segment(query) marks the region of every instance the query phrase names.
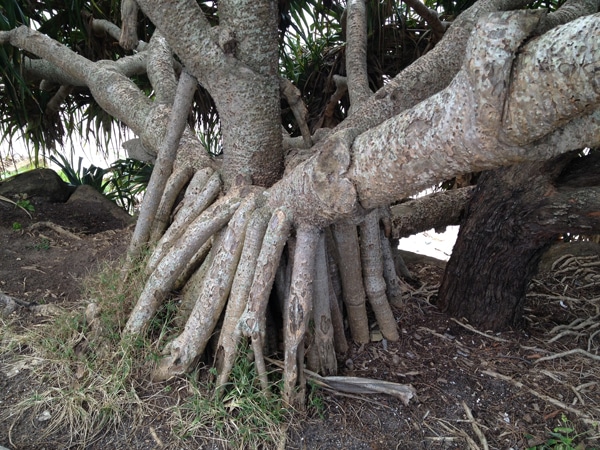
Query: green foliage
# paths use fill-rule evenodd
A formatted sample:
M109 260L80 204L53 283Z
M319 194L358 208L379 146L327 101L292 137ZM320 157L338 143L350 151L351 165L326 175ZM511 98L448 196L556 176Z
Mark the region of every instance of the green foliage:
M39 251L42 250L49 250L50 248L50 240L46 238L42 238L40 241L33 246L34 249Z
M22 224L18 222L13 222L12 227L13 230L16 231L20 231L22 228Z
M577 443L584 434L578 434L573 425L563 413L561 416L561 426L555 427L550 434L552 436L543 444L527 448L529 450L585 450L586 446L582 443Z
M25 198L20 198L22 199L17 200L16 205L22 209L30 212L34 212L35 211L35 207L34 206L30 201Z
M88 168L82 166L83 158L79 158L76 169L63 154L51 155L50 160L59 166L61 170L61 176L72 186L87 185L92 187L129 213L133 213L140 199L148 184L152 171L152 166L134 159L122 159L115 162L106 170L93 165Z

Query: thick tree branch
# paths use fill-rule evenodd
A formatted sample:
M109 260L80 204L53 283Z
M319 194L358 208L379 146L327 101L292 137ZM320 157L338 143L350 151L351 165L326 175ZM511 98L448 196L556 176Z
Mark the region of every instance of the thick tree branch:
M122 0L121 5L121 12L122 28L120 36L118 39L120 46L127 50L132 50L136 48L138 44L137 27L139 9L136 0Z
M219 26L235 31L235 56L254 71L266 76L276 76L278 72L278 13L277 2L268 0L219 0Z
M392 225L391 238L398 239L434 228L460 224L464 209L471 198L475 187L471 186L464 188L438 192L419 198L391 206Z
M196 2L189 0L183 0L175 2L165 2L157 0L138 0L137 2L143 11L161 31L173 49L183 61L188 70L195 75L201 84L205 85L206 81L203 75L208 76L219 67L227 64L225 54L213 39L211 32L211 27L203 12Z
M280 103L279 80L272 68L277 66L277 52L266 51L274 60L259 70L254 70L247 64L225 52L218 44L200 7L193 0L181 0L173 4L155 0L139 0L138 4L164 35L175 53L181 58L187 68L207 90L214 100L220 115L224 154L223 177L226 186L232 186L239 177L260 186L270 186L281 177L284 168L281 130L280 125ZM252 7L269 7L262 0ZM234 94L236 101L231 101ZM230 13L238 15L242 12Z
M402 196L410 195L457 174L481 170L537 158L548 158L561 152L581 148L580 138L572 142L565 139L565 134L562 130L554 134L556 146L540 145L525 148L504 144L500 141L501 117L504 110L505 87L510 85L512 54L537 20L536 12L520 12L497 15L480 24L477 32L471 40L472 48L467 60L471 61L459 74L449 88L421 103L414 108L359 136L354 143L352 177L358 189L363 206L370 207L387 203L398 198L391 186L400 194L396 180L405 179L413 192L403 192ZM536 78L540 71L532 63L528 63L527 83L521 82L511 86L511 96L507 102L518 101L524 110L518 135L521 141L530 142L539 136L540 130L548 128L546 123L565 123L570 119L594 121L595 117L576 117L600 101L600 94L593 87L594 75L567 78L558 72L562 63L576 71L592 74L600 63L598 40L594 38L599 21L597 15L583 18L551 31L552 35L530 42L525 48L524 52L538 52L539 60L558 58L549 64L562 84L551 97L556 103L555 108L529 108L522 98L533 99L528 95L531 90L542 90L541 86L552 82L552 75L548 73ZM577 49L586 48L585 68L578 69L583 63L577 52L565 51L560 57L551 51L545 56L546 42L571 42L578 41ZM507 39L500 43L488 40L490 26L502 26ZM593 145L598 139L597 128L593 128L584 135L594 138L588 145ZM522 32L513 28L519 16L527 25ZM510 35L514 36L510 47L504 47Z
M478 20L491 12L515 9L526 6L529 0L480 0L458 17L446 32L443 39L432 50L405 69L382 88L338 127L337 129L354 128L362 132L375 126L407 109L412 107L448 86L462 65L468 40Z
M598 38L600 34L600 14L583 17L565 26L555 28L527 45L521 52L514 66L514 72L503 120L503 140L511 144L518 145L528 144L548 134L577 116L596 110L600 96L600 84L596 82L600 68ZM581 33L588 33L588 39L582 39ZM535 108L527 107L534 103L539 106Z

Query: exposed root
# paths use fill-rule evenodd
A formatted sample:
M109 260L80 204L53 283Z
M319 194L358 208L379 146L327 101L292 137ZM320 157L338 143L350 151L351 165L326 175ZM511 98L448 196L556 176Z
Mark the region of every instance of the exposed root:
M146 272L151 273L158 265L161 260L171 249L175 241L181 237L183 233L197 217L205 211L218 196L221 188L220 177L209 169L205 169L196 173L192 180L184 198L183 207L179 210L172 223L157 245L147 263Z
M164 349L171 353L161 360L158 366L153 373L153 380L164 380L185 373L197 357L202 354L216 326L227 300L242 250L246 226L250 217L256 206L257 196L250 194L235 213L222 237L210 266L204 278L200 297L196 301L194 307L182 333Z
M60 226L48 221L41 221L43 222L38 222L31 225L29 227L30 230L34 230L39 229L44 227L48 228L65 237L70 238L76 240L81 240L81 237L67 230Z
M123 331L124 335L140 333L147 325L166 295L173 287L181 271L201 247L216 232L226 224L239 206L241 202L240 197L231 195L220 199L189 225L186 232L178 241L174 243L169 252L160 261L147 280L146 285L136 305L133 310Z
M334 336L332 322L330 300L331 301L329 271L327 265L327 261L325 241L325 237L322 232L317 246L313 292L313 297L315 300L313 304L312 319L314 326L311 332L312 341L308 348L307 361L307 367L311 370L326 375L335 375L337 372L337 363L334 346Z
M383 276L383 266L381 250L379 219L379 212L375 210L368 214L360 226L361 236L360 247L364 281L366 293L383 335L388 340L395 341L399 339L398 329L386 295L386 285Z
M191 167L187 167L174 171L169 178L165 187L164 192L157 210L151 232L150 243L157 242L164 233L168 226L171 213L177 197L195 173Z
M471 410L466 403L462 400L461 404L464 410L476 436L477 436L481 444L481 448L484 450L489 450L489 446L487 440L478 423L474 418Z
M369 327L366 310L366 294L364 289L357 229L355 225L347 223L333 225L333 232L334 238L338 251L338 263L343 293L343 300L347 310L347 314L352 338L356 343L367 343L370 341L369 332Z
M304 337L307 327L307 323L311 313L313 298L313 279L316 251L320 233L317 229L310 227L300 227L297 231L297 240L294 258L290 294L284 318L284 339L285 347L284 370L284 385L283 398L284 402L299 408L303 408L306 390L304 375L302 369L304 362Z
M251 338L257 372L263 389L267 391L269 386L264 360L263 349L265 341L266 319L266 313L269 297L275 278L282 252L291 228L291 217L283 210L278 210L273 215L266 230L259 255L256 261L256 269L249 295L249 299L245 310L239 322L239 326L243 335Z
M244 245L233 283L217 347L216 360L216 366L219 374L216 382L217 389L221 389L227 382L234 364L237 350L241 336L241 330L238 323L247 303L256 267L255 261L258 259L261 246L269 221L270 213L265 207L254 212L247 230Z
M541 393L524 385L524 384L508 376L489 370L484 370L483 373L494 378L506 381L521 389L525 389L531 394L545 401L565 410L575 414L583 421L588 424L594 424L595 422L592 417L585 413L547 395Z

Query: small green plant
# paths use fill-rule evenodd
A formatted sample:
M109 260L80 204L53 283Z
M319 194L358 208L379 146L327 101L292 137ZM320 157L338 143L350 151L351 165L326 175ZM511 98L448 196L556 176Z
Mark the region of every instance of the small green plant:
M587 447L582 443L577 444L575 441L583 435L577 433L573 425L563 413L561 419L561 426L555 427L550 434L552 436L543 444L527 448L530 450L583 450Z
M16 204L20 208L30 212L34 212L35 208L33 204L27 199L26 198L22 198L17 201Z
M34 249L39 250L37 251L44 250L49 250L50 246L50 240L46 238L42 238L38 243L34 245Z
M0 195L0 201L2 201L13 204L21 209L31 218L32 218L30 211L33 211L34 209L33 205L32 205L28 202L27 201L28 205L27 206L32 209L29 209L24 207L19 204L22 200L22 199L17 202L13 201L6 197Z
M16 231L20 231L22 228L22 224L18 222L13 222L12 227L13 230Z

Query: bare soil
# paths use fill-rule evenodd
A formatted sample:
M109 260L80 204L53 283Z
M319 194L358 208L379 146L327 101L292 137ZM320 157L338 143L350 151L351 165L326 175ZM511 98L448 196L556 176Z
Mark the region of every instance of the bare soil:
M367 345L355 345L339 360L340 374L410 384L418 395L406 406L398 398L382 395L351 395L319 390L320 408L314 403L290 425L285 449L524 449L548 442L551 431L566 419L575 431L571 434L578 449L600 448L600 327L600 259L598 254L586 257L560 257L551 272L541 275L531 285L526 312L527 329L498 333L472 329L469 325L442 314L435 306L435 295L444 269L414 262L408 266L421 283L419 287L406 286L405 307L396 310L401 336L399 342L375 341ZM33 219L29 219L22 211L0 201L0 291L13 297L40 304L52 304L69 309L84 306L88 300L82 297L81 280L104 262L118 258L125 250L131 231L110 216L34 199ZM126 419L118 429L111 428L91 444L73 445L66 430L40 440L46 423L38 417L14 417L9 413L16 403L32 396L41 383L27 370L8 376L20 356L28 353L25 345L0 356L0 445L13 449L48 449L77 448L94 449L226 448L222 442L207 443L199 437L177 438L172 426L160 412L144 419L133 429ZM0 319L0 326L30 328L53 319L21 307L8 319ZM160 399L157 407L174 405L182 394L173 379L173 397ZM45 225L34 228L39 222L50 222L72 232L69 236ZM146 384L142 392L151 399L152 385Z

